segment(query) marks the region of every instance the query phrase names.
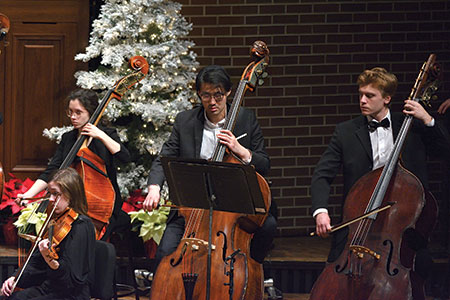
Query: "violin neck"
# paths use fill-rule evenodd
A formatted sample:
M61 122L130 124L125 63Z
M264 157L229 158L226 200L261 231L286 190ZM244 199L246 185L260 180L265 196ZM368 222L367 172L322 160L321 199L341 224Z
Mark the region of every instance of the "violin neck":
M234 129L236 121L242 102L244 94L246 90L246 80L240 80L239 84L234 97L225 121L223 129L232 131ZM226 147L219 141L216 145L212 159L212 161L217 162L222 162L225 155Z

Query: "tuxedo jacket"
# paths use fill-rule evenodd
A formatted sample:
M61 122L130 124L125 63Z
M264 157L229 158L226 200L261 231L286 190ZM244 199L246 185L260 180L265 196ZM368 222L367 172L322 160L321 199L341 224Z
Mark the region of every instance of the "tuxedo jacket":
M368 128L368 122L365 116L361 116L337 125L328 146L317 165L314 171L311 184L312 212L319 208L328 208L328 202L330 191L330 185L342 167L344 188L343 193L344 200L350 189L358 179L372 170L373 164L372 150ZM443 125L436 120L434 127L427 127L420 120L414 119L404 144L400 158L404 167L418 177L425 189L428 189L426 158L427 154L432 155L444 156L450 154L450 145L448 133ZM392 128L395 141L404 119L404 115L400 113L391 113ZM334 261L341 252L333 252L337 242L336 235L346 236L342 234L334 234L333 239L332 250L329 257L329 261Z

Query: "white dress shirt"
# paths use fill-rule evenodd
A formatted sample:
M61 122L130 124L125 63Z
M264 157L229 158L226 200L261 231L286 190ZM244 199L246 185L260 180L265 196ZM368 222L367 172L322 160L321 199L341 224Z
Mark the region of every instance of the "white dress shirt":
M225 122L225 118L220 121L216 124L212 123L205 114L205 119L203 133L201 149L200 154L200 158L208 160L212 157L215 148L218 142L217 134L221 132L219 131L222 129Z
M394 146L394 141L393 136L391 116L389 109L387 115L382 119L387 118L391 125L387 128L380 126L372 132L369 131L369 136L370 136L372 152L373 162L373 166L372 170L374 170L385 165L390 154ZM367 117L369 121L379 122L378 121L369 116Z

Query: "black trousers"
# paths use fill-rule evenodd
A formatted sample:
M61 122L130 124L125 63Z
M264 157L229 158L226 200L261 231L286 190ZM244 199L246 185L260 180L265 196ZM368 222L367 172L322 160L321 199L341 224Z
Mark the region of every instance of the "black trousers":
M176 250L185 230L185 218L176 214L168 223L155 255L155 261L152 270L154 272L156 271L157 267L163 258ZM250 247L250 254L253 259L260 263L263 262L266 255L270 249L274 238L276 234L277 222L273 215L269 213L264 223L255 233L252 239Z
M76 300L90 300L89 288L86 286L81 289L75 290L70 290L63 292L58 293L56 292L51 292L48 285L44 282L41 286L37 286L28 288L18 291L14 292L10 297L6 298L0 295L0 300Z

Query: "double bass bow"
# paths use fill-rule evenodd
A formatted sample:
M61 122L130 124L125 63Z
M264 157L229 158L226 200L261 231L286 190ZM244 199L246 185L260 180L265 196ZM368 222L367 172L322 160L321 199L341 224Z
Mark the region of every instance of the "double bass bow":
M413 121L412 115L406 115L385 166L372 171L359 179L348 193L343 210L343 219L348 227L348 238L343 251L336 261L327 265L313 286L310 299L315 300L327 299L342 300L409 299L425 299L422 287L414 287L412 283L413 277L412 267L415 254L409 248L405 239L410 230L415 230L425 236L430 233L434 220L426 221L424 216L435 217L436 211L430 194L426 193L419 179L401 165L400 160L401 151ZM428 100L437 88L439 72L439 67L435 62L435 55L431 54L422 67L410 94L407 100L419 101Z
M179 212L185 219L186 226L183 236L175 252L163 258L159 265L153 280L150 299L174 299L178 300L209 299L221 300L226 299L263 299L263 288L262 265L257 262L250 257L250 242L254 228L250 226L243 228L249 222L242 222L243 219L251 219L250 223L261 226L268 214L263 214L259 216L247 216L235 213L198 209L180 208ZM253 46L251 53L254 59L244 71L225 121L223 130L233 130L245 90L253 91L258 84L262 84L262 79L266 76L265 69L268 64L268 48L264 42L256 41ZM218 162L235 160L231 153L227 153L227 147L217 142L212 161ZM267 212L270 205L270 190L267 183L262 176L258 176L258 181ZM210 233L209 228L211 219L213 220Z

